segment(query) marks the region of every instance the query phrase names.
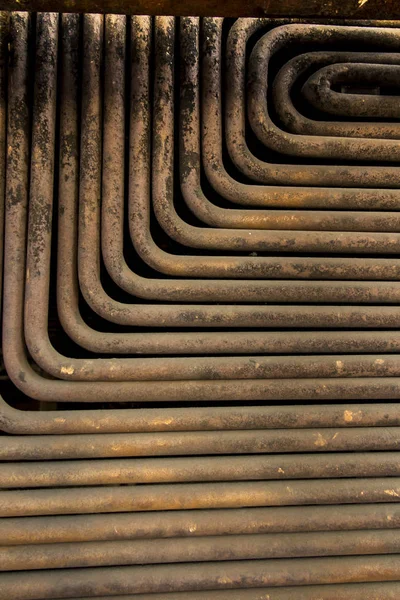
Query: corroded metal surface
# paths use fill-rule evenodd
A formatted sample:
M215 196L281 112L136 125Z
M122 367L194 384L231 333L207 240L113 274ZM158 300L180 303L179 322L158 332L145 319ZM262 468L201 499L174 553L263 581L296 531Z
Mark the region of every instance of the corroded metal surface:
M211 589L270 586L295 585L331 584L344 581L357 583L364 579L374 582L377 577L385 576L388 581L395 581L399 578L400 560L397 555L387 556L316 558L311 559L250 561L231 561L215 563L186 564L184 569L178 565L153 565L137 567L111 567L106 570L95 569L52 571L26 573L4 574L0 576L3 598L19 599L18 593L22 593L25 600L32 600L39 597L49 599L61 594L66 597L65 590L77 597L89 593L93 596L106 595L112 586L121 595L137 591L137 593L170 591L172 587L177 591L204 589Z
M123 13L133 14L184 15L218 16L235 17L256 17L269 16L321 17L371 19L399 19L400 13L396 0L371 0L367 1L353 0L315 0L305 3L300 0L206 0L187 0L183 3L179 0L33 0L2 0L1 7L5 10L58 11L72 12Z
M152 146L151 141L150 61L151 43L150 18L133 17L131 31L132 64L130 130L128 213L132 243L142 261L162 274L193 277L198 279L141 278L125 261L123 247L125 129L124 124L126 17L107 16L105 22L105 54L104 123L101 127L101 76L103 17L84 16L81 156L78 170L78 64L79 21L75 15L62 17L61 47L64 82L61 96L58 279L58 304L61 322L74 341L95 352L138 353L137 337L143 352L187 354L194 339L197 353L253 352L259 334L244 333L202 338L202 333L135 334L103 333L89 328L79 316L78 285L87 303L101 318L125 326L265 327L394 328L398 325L398 308L391 306L364 306L359 303L393 302L397 289L397 259L362 257L358 254L395 253L398 233L331 233L320 223L316 232L284 230L208 228L190 225L178 215L173 201L174 75L174 19L157 18L155 33L155 68ZM58 16L43 14L37 16L37 51L29 203L27 195L28 166L24 154L29 138L29 126L21 118L10 127L9 144L12 148L7 179L5 318L11 325L4 331L5 362L10 377L21 390L40 401L116 401L185 399L202 400L292 398L292 378L305 378L296 388L296 397L355 398L365 396L385 398L397 397L398 358L387 355L310 357L188 358L71 358L61 355L48 341L46 307L49 301L53 194L53 163L55 152L56 65ZM191 174L200 153L186 148L186 137L193 137L191 122L198 123L199 21L191 18L182 22L184 73L190 72L182 87L182 186L207 204ZM128 304L113 299L101 285L101 250L109 276L126 292L147 298L190 301L300 301L321 300L335 290L350 304L333 309L329 306L259 305ZM11 18L11 36L18 36L12 68L22 80L26 69L28 17L21 12ZM159 225L172 241L209 251L208 256L168 253L155 243L150 228L152 206ZM325 26L287 25L267 33L259 43L275 35L321 40ZM220 55L222 20L210 20L204 56ZM380 209L395 205L399 189L368 190ZM14 333L23 323L27 348L38 366L59 381L41 378L28 364L22 342ZM323 258L258 256L259 251L288 252L323 252ZM395 166L364 168L384 185L392 181ZM390 44L397 31L371 28L366 36ZM209 250L257 250L257 256L215 256ZM251 194L265 200L265 187L237 183ZM14 91L12 76L10 86L10 112L23 88L23 80ZM309 278L352 279L348 284L321 281L309 282ZM374 346L362 332L358 347L364 351ZM326 251L356 254L351 259L325 256ZM379 281L362 287L361 279L394 280L391 286ZM364 176L362 168L349 166L351 178ZM393 349L385 331L379 349ZM361 199L360 188L348 188L349 198ZM250 86L250 116L258 93ZM231 45L242 30L236 24L230 33ZM341 38L341 27L330 26L330 36ZM211 131L205 118L204 140L207 146ZM25 292L23 282L25 242L27 246ZM285 212L279 227L286 221L293 227L290 213ZM327 333L320 348L326 351L331 339ZM258 57L256 45L250 61L250 71ZM345 27L356 39L361 28ZM205 76L217 79L218 69L208 73L206 63ZM346 335L357 346L358 333ZM306 188L289 188L291 197ZM326 138L326 143L340 140L342 148L345 138ZM228 136L228 144L238 147L238 140ZM264 21L254 21L253 30L265 25ZM249 23L245 22L243 35L249 36ZM331 199L331 189L325 188L323 196ZM259 338L264 350L267 338ZM103 133L103 158L100 152Z
M400 359L400 217L398 86L400 30L391 23L319 23L261 18L235 20L87 14L0 13L0 238L4 227L3 354L6 375L0 401L0 600L40 600L60 598L213 599L388 600L400 597L400 460Z

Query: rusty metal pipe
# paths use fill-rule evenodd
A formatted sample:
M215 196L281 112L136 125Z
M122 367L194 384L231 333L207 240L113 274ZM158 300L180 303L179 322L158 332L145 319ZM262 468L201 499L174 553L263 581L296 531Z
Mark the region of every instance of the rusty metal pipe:
M400 477L400 467L397 452L314 454L255 456L217 456L201 457L113 459L86 460L6 463L2 465L0 473L0 487L6 489L94 485L160 483L212 481L228 481L323 478L374 477Z
M111 567L103 570L91 569L33 572L5 573L0 575L0 600L26 600L74 597L78 598L85 594L93 597L111 593L119 594L169 592L223 589L232 589L266 586L302 585L391 581L397 581L400 576L400 559L397 554L387 556L339 557L304 559L286 559L258 561L233 561L203 564L195 565L187 563L184 568L180 566L165 566Z
M222 591L206 591L124 595L124 600L232 600L265 600L266 596L271 600L293 600L294 594L297 600L397 600L400 590L400 582L381 582L379 583L360 583L344 584L301 586L259 588ZM121 600L121 596L102 596L102 600ZM79 597L79 600L89 600L91 599Z
M171 456L204 454L281 453L304 452L380 451L397 450L400 446L400 427L364 427L362 428L348 428L300 429L255 430L200 432L119 434L46 436L9 436L4 438L0 447L0 459L9 461L69 459L146 456Z
M141 485L137 486L103 486L84 488L61 488L0 491L0 517L10 517L146 511L163 510L179 510L276 506L334 504L348 504L397 502L400 494L400 479L395 477L377 478L333 479L325 480L322 485L320 480L294 480L290 481L203 483Z
M0 271L2 274L3 267L4 222L5 198L6 165L6 155L7 109L7 77L8 55L9 23L9 15L1 10L0 15ZM1 308L2 290L2 277L0 277L0 306Z
M72 381L123 381L176 380L267 379L346 377L377 377L400 376L400 366L396 355L384 354L367 355L291 356L281 356L267 357L259 355L244 357L224 357L124 358L72 359L56 351L50 342L47 329L47 315L42 303L37 301L47 294L39 294L41 290L32 277L25 288L29 290L26 302L25 325L25 340L30 354L39 366L54 377ZM206 349L202 351L211 352Z
M225 429L234 430L267 428L265 429L320 427L336 427L400 426L400 418L396 403L362 404L331 404L303 405L300 412L297 406L254 406L248 405L241 407L193 407L187 408L149 409L137 408L133 409L59 410L55 413L49 412L21 411L10 406L0 397L0 420L2 430L14 434L53 434L102 433L218 430Z
M4 547L0 547L0 571L15 571L115 566L143 564L181 563L215 561L227 561L257 559L292 558L330 556L396 554L400 549L400 532L396 530L318 532L316 533L290 533L229 536L168 539L104 542L68 543Z
M63 402L84 402L88 403L109 402L181 402L236 401L273 400L274 402L290 400L333 400L339 397L343 400L376 399L382 400L397 399L400 393L400 377L329 378L307 379L230 380L174 381L130 381L103 382L50 380L41 376L32 369L25 357L19 355L19 362L15 363L10 362L10 353L8 349L7 366L9 375L17 387L31 397L44 402L53 402L55 398Z
M86 542L119 540L165 538L272 533L291 533L327 531L344 531L386 529L400 529L400 508L398 504L385 504L380 504L283 507L224 509L138 513L118 513L64 516L6 518L0 519L0 544L10 546L29 544L51 544L71 542Z

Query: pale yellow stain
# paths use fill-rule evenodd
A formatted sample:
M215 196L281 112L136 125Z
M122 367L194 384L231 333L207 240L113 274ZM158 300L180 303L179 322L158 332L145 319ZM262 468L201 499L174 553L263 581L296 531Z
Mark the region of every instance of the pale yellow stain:
M344 413L344 420L347 422L351 422L353 419L353 413L351 411L347 410L345 410Z
M399 495L395 490L391 489L387 490L385 490L384 493L391 496L396 497L400 497L400 493Z
M323 447L327 445L327 442L320 432L319 432L317 433L316 434L317 438L314 443L316 447Z
M369 0L358 0L358 7L360 8L365 5L368 1Z
M280 473L284 474L285 473L283 469L280 467L278 469L278 473Z
M224 576L226 577L219 577L217 578L217 582L221 584L225 584L228 585L232 583L232 580L228 577Z
M375 364L380 365L382 365L386 362L382 359L376 359L375 362Z
M71 366L65 367L61 367L61 373L64 374L72 375L74 372L74 368L71 364Z
M157 420L153 420L153 426L156 427L166 425L171 425L169 424L173 423L173 418L166 418L168 419Z
M338 360L337 362L336 360L336 369L339 374L343 371L345 365L344 365L343 361Z

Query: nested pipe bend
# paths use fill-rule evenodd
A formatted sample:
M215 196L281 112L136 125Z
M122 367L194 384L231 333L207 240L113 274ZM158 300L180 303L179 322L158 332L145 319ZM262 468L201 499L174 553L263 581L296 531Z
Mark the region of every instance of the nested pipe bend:
M369 64L331 65L320 70L312 75L303 86L302 93L309 102L332 114L342 114L346 116L356 116L374 118L399 119L397 96L383 94L379 97L369 94L340 94L331 89L332 85L339 83L343 84L356 82L360 84L382 86L398 86L400 68L398 59L396 64L390 64L390 61L386 61L382 64L375 64L374 60ZM385 124L380 122L380 134L383 138L387 132L392 137L398 136L398 123ZM319 88L318 96L315 92Z
M387 69L394 66L398 69L400 61L400 54L392 53L352 52L336 51L325 52L319 51L305 53L295 57L283 65L272 84L272 96L275 109L285 128L294 133L309 133L315 135L331 135L375 137L395 137L399 133L395 123L381 123L337 121L317 121L306 117L296 109L291 97L291 91L296 80L311 68L318 69L316 73L310 77L303 86L302 93L309 103L314 104L318 100L313 98L312 90L316 77L319 83L321 79L333 71L333 76L341 74L343 80L357 69L358 74L363 67L368 71L376 69ZM332 92L335 96L343 96L342 103L348 116L361 117L363 111L369 114L371 103L376 96L369 95L339 94ZM334 111L334 103L332 98L331 108L326 100L323 107L319 104L319 109L329 113ZM390 97L380 96L380 102L384 103ZM318 94L322 95L322 87L318 85Z
M174 58L174 19L158 18L156 22L155 39L155 93L153 123L153 205L156 217L160 224L170 237L181 244L194 248L204 248L224 250L247 250L292 252L295 243L296 252L353 253L358 254L364 251L375 253L394 251L398 241L395 234L372 233L368 234L342 232L338 234L328 231L313 234L287 231L233 230L198 227L191 226L179 217L174 207L173 174L174 106L174 68L172 60L164 60L165 56ZM105 137L105 141L109 138L114 152L109 153L110 161L115 160L115 140L114 133L118 128L118 123L123 123L124 108L123 103L123 69L112 69L122 74L119 79L120 89L117 93L120 103L110 102L112 108L109 112L113 122L110 122L110 135ZM120 154L123 153L124 136L123 129L120 133ZM156 252L152 244L152 255L159 255L160 266L162 258L160 251ZM136 211L141 212L138 207L132 217L132 229L136 221ZM135 227L133 238L135 243L138 228ZM120 57L122 53L115 50L116 57ZM188 134L184 130L182 138ZM144 252L137 247L139 254ZM151 121L147 117L146 124ZM124 62L120 59L121 67ZM118 188L112 192L119 192ZM148 260L144 254L144 260Z
M392 188L394 192L399 185L396 167L362 167L349 165L343 166L317 165L281 165L277 170L276 165L265 163L254 156L250 151L245 140L245 134L246 112L245 108L246 72L245 64L247 43L252 35L270 23L268 19L238 19L231 28L228 35L226 51L227 61L228 85L226 91L226 118L225 122L227 145L230 156L237 168L251 179L261 183L292 185L306 185L339 187L344 186L359 187L361 180L364 186L372 188ZM205 23L209 23L209 33L220 30L222 23L222 19L205 19ZM379 195L383 195L383 190L379 190Z
M268 183L276 185L249 185L238 181L227 173L222 156L223 141L222 130L221 71L223 67L222 56L225 50L222 46L222 22L217 19L204 19L203 23L202 100L202 142L203 164L208 179L220 196L238 204L263 206L267 204L279 208L279 214L285 215L289 208L293 208L289 222L292 227L300 228L296 223L300 223L307 229L311 229L314 222L319 229L322 223L331 231L341 222L342 231L352 228L362 231L369 225L373 230L372 223L387 228L396 227L397 216L391 225L384 212L369 214L360 211L395 210L399 203L399 190L387 189L374 172L377 182L372 184L362 168L349 166L338 168L327 165L320 167L281 165L267 165L250 153L246 145L244 132L245 114L245 42L237 47L235 45L237 38L233 35L234 42L230 48L231 33L228 37L228 64L229 74L226 79L226 112L225 135L232 158L242 163L238 165L250 179L255 179L257 183ZM307 187L308 180L304 171L310 173L319 172L329 180L312 182L318 187ZM248 22L240 27L238 21L231 29L232 34L252 27ZM352 188L342 187L351 184L345 179L349 172L353 173ZM330 169L336 170L336 179L330 182L329 177ZM307 208L324 208L322 214L315 210L303 211ZM396 188L397 182L391 179L387 187ZM367 186L381 187L380 192ZM385 172L386 167L378 167L379 172ZM353 210L348 212L348 208L359 209L358 213ZM339 208L345 209L346 213L340 213ZM265 172L268 168L269 176L265 178ZM291 60L282 69L286 69ZM308 222L304 223L306 214Z
M312 42L316 44L324 43L328 34L330 43L352 42L365 44L366 42L379 44L379 47L388 51L397 51L400 29L347 27L318 25L289 24L272 30L266 34L258 41L251 54L249 65L248 109L249 119L253 130L262 142L267 146L285 154L313 158L317 157L341 160L382 161L397 162L400 158L397 141L388 139L329 137L291 134L280 129L275 125L269 115L267 103L268 69L269 61L274 54L291 40L301 43Z

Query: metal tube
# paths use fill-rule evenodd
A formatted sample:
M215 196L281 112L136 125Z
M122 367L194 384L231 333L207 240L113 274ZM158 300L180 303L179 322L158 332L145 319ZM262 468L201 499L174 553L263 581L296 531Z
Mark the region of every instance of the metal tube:
M229 454L313 452L367 451L400 450L400 427L364 427L360 428L339 429L335 428L295 430L291 429L234 431L165 433L111 434L94 435L32 436L16 436L3 438L0 448L0 459L8 461L70 459L143 456L193 455L200 454Z
M4 463L0 471L0 487L6 489L94 485L190 482L291 479L355 477L400 477L400 464L397 452L369 453L312 454L256 456L200 457L114 459L61 461Z
M131 513L88 514L82 515L14 518L10 517L0 519L0 545L49 544L76 542L114 541L129 540L140 538L179 538L205 536L262 534L263 533L293 533L327 531L342 531L396 529L400 529L400 505L394 504L382 504L280 507L171 511Z
M85 567L97 567L142 564L182 563L195 562L249 560L329 556L396 554L400 549L400 532L396 530L384 530L370 531L357 531L313 533L291 533L209 537L190 539L164 539L106 542L69 543L4 547L0 547L0 571L17 571L47 569L59 569Z
M3 255L4 233L4 216L6 169L6 153L7 111L7 77L8 55L9 23L9 15L1 10L0 15L0 271L2 274L3 268ZM0 277L0 308L2 303L2 277Z
M258 429L297 428L339 426L337 427L400 426L400 418L397 403L361 404L330 404L302 405L300 412L297 405L279 406L202 407L155 409L136 408L132 409L60 410L55 412L22 411L9 406L0 396L0 421L2 430L14 434L56 434L144 432L169 431L186 431Z
M5 573L0 575L0 600L25 600L79 597L83 595L100 596L112 592L119 594L169 592L258 587L262 586L307 585L320 584L392 581L398 581L400 574L400 558L397 554L388 556L341 557L255 561L237 561L214 563L198 564L186 564L184 568L180 566L170 566L112 567L101 570L91 569L33 572Z
M397 600L400 592L400 582L382 582L380 583L362 583L302 586L296 586L273 588L259 588L222 591L213 591L183 592L124 595L124 600L222 600L266 600L293 600L294 596L298 600ZM121 600L121 596L101 596L102 600ZM89 600L91 599L79 597L79 600Z
M184 510L208 508L230 508L264 506L277 506L327 504L350 504L388 502L397 502L400 495L400 478L332 479L323 482L316 480L307 480L256 482L201 483L131 486L107 486L63 489L59 488L32 490L0 491L0 517L6 517L94 513L147 511L162 510Z

